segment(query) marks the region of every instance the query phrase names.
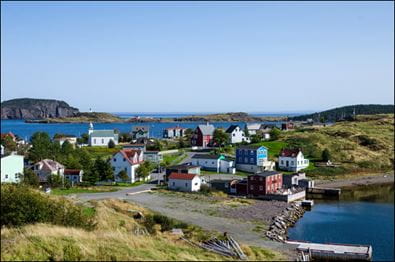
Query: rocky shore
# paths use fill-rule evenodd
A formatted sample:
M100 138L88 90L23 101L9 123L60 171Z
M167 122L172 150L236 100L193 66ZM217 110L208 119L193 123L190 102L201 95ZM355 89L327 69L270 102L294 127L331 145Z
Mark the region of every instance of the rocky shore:
M287 237L287 229L295 224L298 220L298 219L302 217L305 211L305 209L301 206L299 202L293 202L290 206L284 209L280 215L273 217L272 222L270 226L268 231L266 232L266 236L270 239L275 241L282 242L286 241Z

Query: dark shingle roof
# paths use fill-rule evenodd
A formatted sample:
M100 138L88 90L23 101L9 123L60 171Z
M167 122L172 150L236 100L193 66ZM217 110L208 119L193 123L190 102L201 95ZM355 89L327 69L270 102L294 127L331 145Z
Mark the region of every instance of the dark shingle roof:
M221 155L217 155L203 154L202 154L196 154L194 155L190 158L197 159L218 159L222 156Z
M255 145L241 145L236 149L255 149L255 150L261 147L263 147L267 149L265 146Z
M181 165L176 165L167 167L167 169L186 169L197 168L199 167L200 169L200 166L191 165L183 164L179 164Z
M232 133L238 126L239 125L232 125L224 132L228 133Z
M276 171L265 171L263 172L256 173L253 175L259 176L266 177L274 175L281 174L280 172Z

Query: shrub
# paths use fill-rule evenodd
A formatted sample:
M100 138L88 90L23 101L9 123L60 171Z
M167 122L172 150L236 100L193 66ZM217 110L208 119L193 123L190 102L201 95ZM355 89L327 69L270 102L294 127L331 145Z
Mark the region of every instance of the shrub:
M84 212L83 207L75 205L66 199L56 200L49 197L24 185L1 185L1 217L0 222L1 226L21 226L26 224L43 223L49 223L59 225L80 227L89 230L94 229L95 225L92 217L88 217Z
M112 140L110 140L108 144L108 148L115 148L115 142Z
M326 162L330 160L331 156L331 155L328 149L324 149L322 153L322 160Z

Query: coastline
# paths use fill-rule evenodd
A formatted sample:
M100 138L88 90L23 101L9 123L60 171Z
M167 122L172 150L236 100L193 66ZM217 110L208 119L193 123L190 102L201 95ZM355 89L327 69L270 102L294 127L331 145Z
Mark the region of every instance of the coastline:
M331 180L316 180L316 184L319 188L324 186L330 188L351 188L357 186L368 185L383 184L394 183L394 175L393 171L388 173L373 174L369 174L358 176L354 178L350 178Z

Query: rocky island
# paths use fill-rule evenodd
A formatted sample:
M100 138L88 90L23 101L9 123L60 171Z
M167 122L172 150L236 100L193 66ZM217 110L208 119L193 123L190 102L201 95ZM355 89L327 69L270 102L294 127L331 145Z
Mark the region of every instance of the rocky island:
M18 99L14 99L1 102L1 119L23 119L27 120L38 119L52 118L71 117L75 116L79 113L78 109L70 106L66 102L58 100L48 99L41 99L23 98Z

